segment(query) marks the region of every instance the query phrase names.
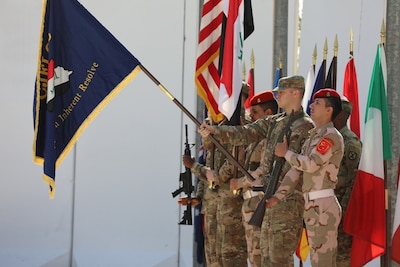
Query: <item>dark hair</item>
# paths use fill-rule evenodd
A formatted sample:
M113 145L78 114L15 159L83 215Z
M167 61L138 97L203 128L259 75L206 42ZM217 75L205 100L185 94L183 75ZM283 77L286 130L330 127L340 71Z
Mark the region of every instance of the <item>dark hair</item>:
M342 108L341 99L334 97L329 97L324 99L326 99L326 107L332 107L333 109L331 120L333 121L336 117L342 110Z
M277 100L272 100L270 101L258 104L263 110L264 111L268 110L266 109L272 109L270 110L274 113L272 114L276 114L278 110L278 105L276 101Z

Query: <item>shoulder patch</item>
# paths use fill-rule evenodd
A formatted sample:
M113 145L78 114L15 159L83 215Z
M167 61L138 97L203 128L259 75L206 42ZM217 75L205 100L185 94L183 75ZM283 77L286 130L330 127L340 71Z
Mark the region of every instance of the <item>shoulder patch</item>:
M325 138L321 139L316 148L317 152L323 155L333 146L334 142L329 138Z

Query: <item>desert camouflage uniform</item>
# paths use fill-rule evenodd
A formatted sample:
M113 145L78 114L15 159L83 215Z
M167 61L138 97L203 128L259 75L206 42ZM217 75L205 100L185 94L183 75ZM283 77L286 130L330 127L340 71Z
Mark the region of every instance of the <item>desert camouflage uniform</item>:
M262 198L262 192L256 192L252 191L252 185L262 185L262 179L256 179L256 181L250 184L245 176L238 179L239 186L243 191L243 199L244 199L242 207L243 224L245 231L247 246L248 257L251 267L261 267L261 261L260 238L261 233L260 228L249 224L248 223L252 216L259 202ZM259 167L261 159L264 155L264 151L266 144L266 139L252 143L246 148L246 160L244 166L250 173L255 171Z
M336 185L335 194L342 208L342 213L345 214L347 206L356 176L360 159L362 147L360 139L345 125L340 131L344 140L344 155L339 170L338 177L338 181ZM343 220L341 220L338 230L338 243L337 266L344 267L350 267L350 256L352 241L352 236L346 234L343 230Z
M337 239L337 231L341 216L341 208L333 192L337 182L337 175L344 151L343 137L334 127L332 121L320 127L312 130L309 138L304 144L301 155L289 150L284 157L291 165L292 167L283 180L275 195L278 199L282 200L288 195L302 182L302 190L304 194L305 201L304 212L304 220L306 225L310 250L310 256L312 267L336 267ZM312 194L324 192L322 190L331 192L330 196L325 195L313 198Z
M198 163L195 163L191 170L193 174L199 177L200 180L198 184L195 196L202 200L202 205L201 212L204 217L204 225L203 229L204 241L204 247L206 262L208 267L219 267L218 258L216 252L216 247L217 211L217 204L218 198L217 189L210 187L209 183L206 178L206 172L207 168L202 165ZM214 149L213 144L211 144L209 140L203 139L203 145L206 150L206 166L211 166L212 150Z
M299 190L291 195L285 200L279 203L272 208L266 210L261 229L261 240L260 240L262 259L262 266L293 266L293 254L297 246L299 240L302 227L302 213L304 200ZM223 126L215 128L215 137L223 143L227 143L232 142L233 145L245 145L267 138L267 144L263 160L260 167L263 171L259 172L255 177L261 177L268 173L272 170L272 165L274 157L274 149L280 134L285 127L289 118L284 112L276 115L266 117L248 125L235 127L227 127ZM291 129L291 133L289 146L291 150L299 152L303 143L308 136L308 131L314 127L311 119L305 112L301 111L294 115L299 117L293 122ZM290 167L289 163L285 163L278 181L281 181Z

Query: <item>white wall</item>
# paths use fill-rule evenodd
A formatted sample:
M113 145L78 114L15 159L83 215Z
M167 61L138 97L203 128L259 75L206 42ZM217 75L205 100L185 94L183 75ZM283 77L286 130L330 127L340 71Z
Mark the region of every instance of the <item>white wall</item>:
M73 231L73 255L76 266L192 266L192 227L176 225L183 214L170 194L178 187L178 177L182 169L181 160L184 124L189 126L190 140L195 141L196 126L156 86L144 73L140 73L100 114L84 132L78 142L75 150L70 153L57 171L55 199L49 200L46 184L41 179L42 167L32 163L32 147L33 135L32 106L41 14L41 1L3 1L0 11L0 57L2 64L0 75L4 94L0 99L1 138L0 199L0 266L68 266ZM196 53L198 21L198 1L130 1L126 0L104 1L82 0L83 5L131 51L154 76L181 102L194 114L196 93L193 81ZM385 6L379 1L325 1L307 0L304 6L299 74L306 75L311 62L312 48L318 43L318 66L321 59L323 42L327 36L330 48L336 33L340 39L339 74L343 71L347 58L347 36L351 25L355 34L355 55L360 87L367 92L376 46L379 41L379 32ZM249 69L251 49L255 54L256 92L272 88L272 1L254 0L255 32L246 40L244 58ZM333 53L329 50L328 59L329 63ZM338 87L344 78L339 75ZM292 74L289 60L288 75ZM367 100L360 100L361 108Z

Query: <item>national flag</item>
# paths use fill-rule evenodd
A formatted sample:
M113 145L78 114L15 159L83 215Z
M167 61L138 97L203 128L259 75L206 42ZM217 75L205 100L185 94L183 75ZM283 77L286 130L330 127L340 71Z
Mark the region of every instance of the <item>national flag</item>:
M384 173L384 169L385 161L391 158L391 136L386 95L386 68L384 48L383 45L378 45L377 52L374 64L370 85L367 105L366 109L363 146L359 168L344 219L344 231L353 236L351 256L351 266L356 267L364 265L373 259L384 254L386 247L386 231Z
M56 169L67 155L83 131L107 103L120 92L129 81L134 78L140 69L140 62L103 26L76 0L44 0L43 5L37 72L34 95L34 133L33 152L34 162L44 166L43 179L49 184L50 198L54 197Z
M337 73L337 56L334 56L332 59L328 72L327 76L325 80L325 84L324 88L327 88L336 89Z
M250 35L250 32L245 32L244 21L245 12L244 7L245 5L244 0L224 0L224 13L226 17L226 25L225 29L224 42L220 88L218 102L218 108L225 116L229 120L232 116L237 106L240 96L242 84L241 75L241 69L243 57L243 47L244 39ZM252 13L252 10L246 10L246 13ZM246 27L251 31L255 29L253 28Z
M307 113L310 114L310 105L313 101L312 100L312 96L319 90L323 88L324 88L325 82L326 61L326 59L323 59L317 75L314 82L310 97L308 100L307 107Z
M298 246L297 247L295 253L298 258L304 262L305 262L307 258L310 251L310 247L309 247L307 231L305 227L303 227L302 230L301 235Z
M282 77L282 69L280 68L276 68L274 82L273 88L276 88L278 86L280 78Z
M198 45L196 66L195 81L197 88L198 95L202 98L205 103L210 115L214 122L220 122L223 118L223 114L219 111L218 106L220 79L219 67L221 39L223 15L223 6L224 0L205 0L203 5L199 36Z
M312 96L312 93L315 81L315 69L314 71L315 65L311 65L307 75L305 86L305 91L303 96L302 103L303 110L307 110L308 108L308 103Z
M354 59L355 58L351 57L348 62L345 69L344 80L343 90L343 94L348 100L352 105L352 112L349 120L350 124L350 128L360 139L360 122L359 107L358 90L358 86L357 77Z
M392 260L400 264L400 212L400 189L399 185L400 175L400 161L399 159L398 171L397 178L398 176L397 187L397 191L396 204L394 218L393 224L392 239L391 246L392 244L391 251L391 256Z

